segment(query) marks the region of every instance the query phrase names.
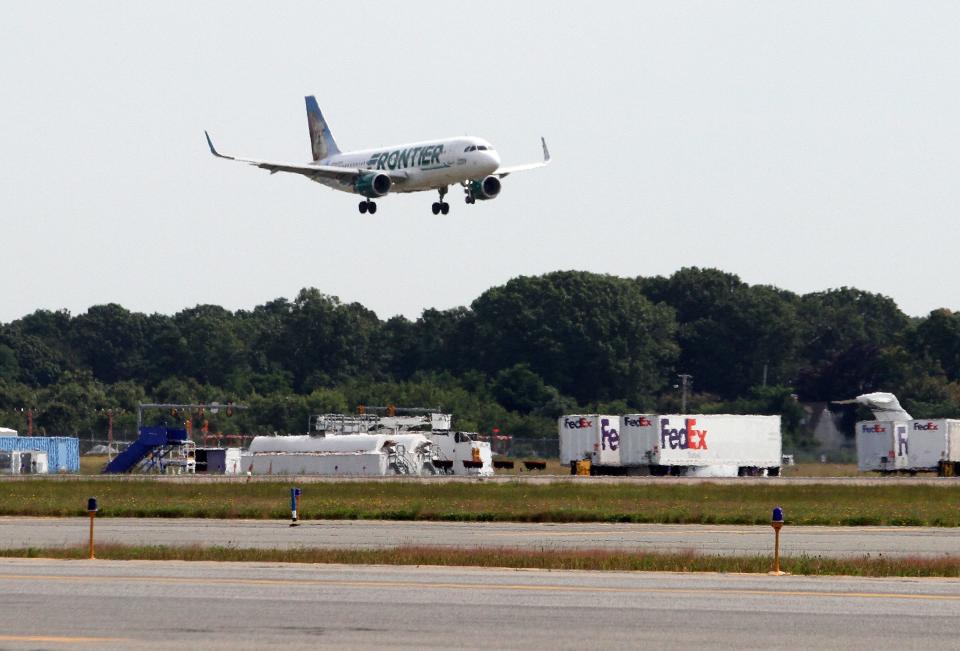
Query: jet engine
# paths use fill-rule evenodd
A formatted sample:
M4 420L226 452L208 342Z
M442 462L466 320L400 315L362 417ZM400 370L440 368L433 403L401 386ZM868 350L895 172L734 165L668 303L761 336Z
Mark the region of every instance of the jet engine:
M368 173L362 174L356 179L354 187L357 193L368 198L377 198L388 194L392 186L391 178L387 175L382 173Z
M497 177L492 175L480 180L471 181L468 186L470 197L476 200L488 200L496 198L499 194L501 190L501 180Z

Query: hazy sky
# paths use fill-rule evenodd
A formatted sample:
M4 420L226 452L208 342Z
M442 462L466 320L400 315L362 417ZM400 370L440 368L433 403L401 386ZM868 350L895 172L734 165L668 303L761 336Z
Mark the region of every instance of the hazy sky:
M626 276L669 274L684 266L714 267L801 293L846 285L890 295L912 316L943 306L960 309L957 244L960 197L960 3L828 2L353 2L259 3L4 3L0 16L0 242L0 321L7 322L41 307L83 313L91 304L116 302L137 311L170 313L203 302L245 309L308 286L373 308L383 318L470 303L481 291L514 277L573 268ZM358 197L333 191L295 175L275 174L210 157L202 134L208 128L221 152L286 161L307 161L309 150L303 95L315 94L342 150L469 134L492 140L506 165L539 160L542 134L555 157L551 167L508 177L498 200L466 206L459 188L450 193L451 214L432 216L433 193L385 196L375 216L357 213Z

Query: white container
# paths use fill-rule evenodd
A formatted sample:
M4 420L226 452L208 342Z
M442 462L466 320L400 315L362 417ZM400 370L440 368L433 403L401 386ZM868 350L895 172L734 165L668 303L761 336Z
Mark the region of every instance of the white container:
M558 419L561 463L568 466L572 461L589 459L594 466L621 466L620 449L620 418L616 416L591 414L587 415L564 415Z
M716 476L730 475L730 468L779 468L782 461L782 438L780 428L780 416L752 415L666 415L657 417L658 435L653 462L661 466L718 467Z
M300 436L259 436L254 439L241 461L244 471L251 470L255 474L317 474L367 476L398 474L433 474L435 470L432 465L432 444L423 433L401 434L352 434L324 437Z
M659 436L657 416L652 414L630 414L620 417L620 463L625 466L649 466L653 461Z
M858 468L863 471L890 471L910 469L909 458L910 436L908 422L882 421L858 421L855 429L858 461Z
M907 423L909 434L908 442L907 467L911 470L933 470L938 468L941 461L948 460L949 448L948 432L951 421L960 425L960 421L914 419Z

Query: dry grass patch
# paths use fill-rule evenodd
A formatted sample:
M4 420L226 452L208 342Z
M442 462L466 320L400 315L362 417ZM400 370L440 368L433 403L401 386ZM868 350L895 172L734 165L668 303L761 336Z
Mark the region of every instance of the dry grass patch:
M767 573L771 568L771 558L762 555L733 557L704 555L692 552L678 553L631 553L603 550L539 551L512 549L453 549L409 546L378 550L300 548L283 550L187 546L183 547L100 545L96 548L96 558L104 560L156 560L244 562L263 562L459 566L519 568L559 570L708 572L739 573ZM863 557L847 559L834 559L810 556L782 558L781 565L783 570L796 575L839 575L877 577L895 576L914 577L960 577L960 557L906 558ZM87 547L37 548L0 550L1 557L80 559L87 558Z

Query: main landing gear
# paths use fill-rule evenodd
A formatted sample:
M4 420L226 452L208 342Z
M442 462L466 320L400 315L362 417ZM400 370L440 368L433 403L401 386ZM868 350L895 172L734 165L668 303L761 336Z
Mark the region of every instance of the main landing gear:
M359 203L359 212L362 214L368 213L375 214L377 210L377 204L370 200L366 200Z
M447 193L448 189L446 186L438 189L440 200L441 201L432 203L432 211L435 216L441 213L445 215L449 213L450 208L449 204L443 201L444 197Z

